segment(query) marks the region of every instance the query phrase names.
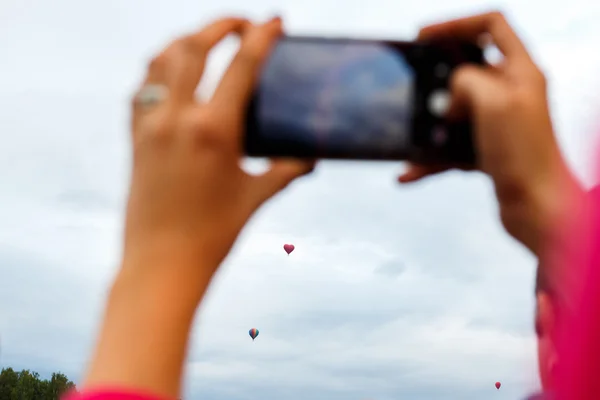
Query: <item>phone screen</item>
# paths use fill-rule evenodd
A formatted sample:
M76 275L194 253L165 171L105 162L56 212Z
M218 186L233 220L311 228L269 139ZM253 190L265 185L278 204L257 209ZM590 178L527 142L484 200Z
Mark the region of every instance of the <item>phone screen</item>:
M413 42L389 42L363 40L285 37L277 43L265 65L249 109L245 148L249 156L360 159L420 159L419 150L431 158L452 159L458 145L448 140L448 132L444 123L446 104L431 110L431 99L444 100L442 94L447 93L448 77L454 65L462 60L462 54L453 47L430 46Z
M375 158L402 157L407 150L409 143L414 100L414 72L400 51L382 43L354 41L318 41L282 40L274 49L267 63L260 81L255 109L259 132L265 142L284 148L293 143L297 152L330 157Z

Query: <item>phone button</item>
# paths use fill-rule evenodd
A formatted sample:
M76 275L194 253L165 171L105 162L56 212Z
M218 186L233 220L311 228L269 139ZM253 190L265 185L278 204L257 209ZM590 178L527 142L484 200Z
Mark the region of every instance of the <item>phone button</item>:
M439 89L435 91L430 94L428 101L428 106L429 110L434 116L439 117L444 117L448 111L450 107L450 100L451 102L450 93L446 90Z
M431 140L433 144L437 147L441 147L445 145L448 139L447 131L446 131L445 127L441 126L436 126L433 130L431 134Z

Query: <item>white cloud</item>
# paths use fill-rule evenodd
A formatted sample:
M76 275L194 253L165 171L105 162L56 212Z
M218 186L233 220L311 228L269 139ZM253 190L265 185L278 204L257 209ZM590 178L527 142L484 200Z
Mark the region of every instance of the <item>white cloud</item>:
M497 379L504 383L498 399L517 398L536 386L532 324L533 258L501 231L491 185L484 176L452 173L409 187L398 188L394 179L400 165L330 162L269 203L250 223L215 281L198 321L188 373L189 398L244 399L248 398L383 399L478 399L487 397ZM421 23L492 8L506 9L550 78L552 107L563 148L573 166L583 177L587 161L582 152L589 147L598 99L600 60L595 50L600 7L591 1L539 2L459 0L444 6L430 0L419 3L373 0L365 7L364 2L265 0L250 2L129 1L15 0L2 3L0 46L3 50L0 109L3 143L0 147L0 328L1 346L0 365L31 368L46 374L59 368L77 379L89 352L107 284L119 261L122 210L127 184L129 160L127 98L143 73L147 59L174 35L193 28L218 15L231 12L263 18L280 11L291 33L411 38ZM236 45L233 40L216 51L207 69L205 92L210 92ZM288 258L280 246L291 241L297 248ZM246 334L252 326L262 331L254 344Z

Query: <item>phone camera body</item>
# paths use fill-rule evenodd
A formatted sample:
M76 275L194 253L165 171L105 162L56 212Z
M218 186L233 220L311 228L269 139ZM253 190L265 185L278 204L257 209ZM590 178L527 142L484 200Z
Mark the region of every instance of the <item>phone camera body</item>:
M451 106L450 80L454 70L464 63L483 64L483 52L478 46L465 42L445 40L441 41L416 42L412 51L407 52L408 60L416 73L415 82L415 104L412 122L412 143L413 147L410 153L409 161L426 164L447 163L455 163L473 165L476 161L476 157L472 137L472 129L470 121L454 121L447 116Z
M483 51L476 45L458 41L405 42L297 37L285 37L278 45L263 71L260 82L247 110L246 133L243 146L247 155L257 157L281 157L376 160L403 160L426 164L475 164L475 158L470 121L451 121L447 115L451 105L450 80L455 69L465 63L483 64Z

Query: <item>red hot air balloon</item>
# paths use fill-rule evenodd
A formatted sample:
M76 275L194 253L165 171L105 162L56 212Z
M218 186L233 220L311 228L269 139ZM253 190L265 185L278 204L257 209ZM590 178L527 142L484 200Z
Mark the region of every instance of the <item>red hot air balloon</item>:
M500 382L496 382L495 385L496 389L497 389L499 390L501 386L501 383Z
M293 244L285 244L283 247L286 252L288 255L292 252L294 251L295 247Z
M249 334L253 341L254 341L259 334L259 330L255 328L253 328L249 330Z

